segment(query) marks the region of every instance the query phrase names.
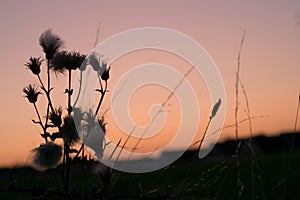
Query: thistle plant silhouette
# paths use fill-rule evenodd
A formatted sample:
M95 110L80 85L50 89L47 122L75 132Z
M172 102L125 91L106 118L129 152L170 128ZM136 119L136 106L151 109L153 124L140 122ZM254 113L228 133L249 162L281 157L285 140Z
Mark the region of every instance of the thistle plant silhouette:
M25 96L33 106L37 115L38 120L32 120L33 123L39 125L42 130L41 137L46 141L32 151L33 153L32 166L37 169L42 171L57 167L61 161L62 168L61 173L63 186L62 191L65 199L70 199L70 172L72 164L81 161L88 161L84 153L84 148L83 141L81 141L76 128L75 123L80 123L81 120L85 120L89 117L89 122L92 120L98 123L104 132L106 123L103 117L98 119L98 113L105 95L107 92L110 68L103 60L102 62L93 55L86 59L86 55L76 51L68 51L62 50L64 43L61 37L55 34L54 35L50 29L41 34L39 39L39 43L43 50L45 59L38 57L30 57L28 62L24 63L27 67L38 80L39 86L30 84L23 89ZM71 103L73 92L72 85L72 79L73 71L78 71L81 73L86 70L87 64L90 64L94 70L98 72L100 89L96 89L101 95L95 113L84 113L78 108L73 108ZM52 100L52 92L55 90L51 84L51 73L57 75L67 73L68 83L67 87L64 92L67 96L67 105L65 110L62 105L55 107ZM47 105L44 117L41 112L38 108L37 103L41 97L46 98ZM47 80L42 80L41 75L44 71L42 66L45 60L46 68ZM74 122L74 116L78 120ZM80 149L77 145L81 143Z
M25 65L38 80L39 85L30 84L23 88L24 95L33 106L37 116L37 120L32 120L33 123L41 127L42 131L41 136L45 142L32 150L33 154L32 165L34 168L42 171L54 168L61 172L61 180L62 184L57 192L62 195L65 199L73 199L70 183L71 169L72 165L78 163L84 164L88 159L85 153L85 143L88 139L89 134L96 129L95 123L99 123L104 135L106 132L106 123L104 117L98 117L104 98L108 90L108 83L110 76L110 68L104 59L100 59L100 55L93 53L87 56L77 51L69 51L63 50L64 41L57 35L53 34L51 30L47 30L39 37L39 43L45 53L44 57L30 57ZM236 98L235 123L222 128L235 128L236 138L236 154L234 160L224 161L208 169L207 172L201 172L194 177L197 183L190 182L189 177L194 176L193 171L194 163L190 163L186 169L186 173L182 181L174 185L179 191L168 191L175 189L168 186L166 194L161 195L157 187L145 193L142 184L139 182L140 193L132 196L123 196L123 198L132 199L171 199L170 195L179 194L184 190L188 191L194 188L204 191L209 187L209 184L216 184L221 185L214 189L217 194L225 182L225 178L220 177L226 172L226 167L235 165L237 170L237 199L241 199L243 190L240 172L239 150L240 142L238 129L238 125L248 121L250 125L250 132L252 137L251 119L260 118L265 116L253 117L250 113L249 104L246 92L239 75L241 49L240 47L238 58L238 65L236 75ZM88 65L97 73L99 82L99 88L95 88L95 92L99 92L100 96L94 110L83 112L75 106L78 100L78 96L73 97L72 78L73 72L77 71L80 77L78 81L82 82L82 73L86 70ZM114 183L110 184L113 169L102 165L98 165L101 179L105 190L99 192L99 187L95 193L92 199L114 199L122 197L121 191L126 187L131 180L134 174L129 174L128 178L122 181L115 181L118 177L114 179ZM57 75L65 74L68 82L65 92L67 101L64 105L54 105L52 99L52 94L55 90L51 84L51 75ZM216 132L207 133L211 122L218 112L220 106L224 106L222 100L218 99L212 107L208 122L200 140L194 142L198 155L208 134L212 135ZM239 86L241 86L246 102L247 109L246 110L247 118L239 121L237 113L239 109L238 102ZM254 189L254 171L256 167L260 177L260 172L256 158L255 153L252 149L251 143L248 144L251 151L252 199L254 199L257 193ZM174 96L174 92L193 69L193 67L186 72L186 73L163 103L162 107L166 105L170 99ZM45 114L40 111L37 105L40 99L45 97L47 104L45 110ZM98 157L101 156L106 146L103 135L100 139L103 143L99 145L100 152L96 152ZM84 122L83 135L80 140L79 134L76 128L80 122ZM124 149L131 135L124 141L119 140L116 146ZM148 198L142 195L152 194L153 192L157 192L159 197ZM41 73L46 73L46 80L42 79ZM265 196L263 186L261 186L262 190L263 198ZM47 199L47 190L43 197ZM79 94L82 88L80 83L79 88ZM42 67L46 61L46 69ZM165 173L168 166L161 172ZM241 42L241 47L244 40L244 35ZM116 150L114 150L110 157L112 157ZM71 104L73 98L75 103ZM59 94L63 91L57 91ZM119 159L120 154L116 157ZM213 181L208 178L212 177ZM107 113L106 109L103 113ZM195 154L194 161L197 155Z
M70 51L62 50L64 47L64 42L61 37L55 34L54 35L50 29L41 34L39 39L39 43L44 53L44 58L40 57L30 57L28 61L24 64L38 80L39 84L38 86L30 84L22 90L31 105L32 104L36 113L38 120L32 120L33 123L40 126L42 130L41 137L45 140L40 146L32 150L33 154L32 165L35 169L42 171L58 167L61 163L61 176L63 185L60 189L60 193L67 199L72 199L70 188L70 175L71 167L74 163L87 161L84 151L85 147L84 144L90 134L95 128L95 123L99 123L102 130L106 134L106 123L103 116L98 118L99 112L106 93L108 92L108 81L110 77L110 68L104 59L100 60L101 56L96 53L91 53L88 57L77 51ZM82 74L86 69L88 65L97 73L99 82L99 88L95 88L95 92L100 92L99 100L95 107L95 111L91 110L84 113L77 107L73 107L71 103L73 98L72 77L74 70L79 73L80 77L79 94L81 91ZM67 106L60 105L54 106L52 94L55 90L51 83L51 75L58 77L62 74L66 75L68 83L64 92L67 97ZM108 187L113 170L101 164L100 176L105 187L106 197L111 197ZM47 103L44 116L38 108L37 104L40 98L46 98ZM216 115L221 103L221 99L214 105L208 125L209 126L212 119ZM84 127L82 141L76 128L76 126L83 121L86 122ZM163 104L163 107L174 94L174 91L182 84L183 78L176 86ZM199 152L207 130L207 128L199 143ZM100 144L100 151L104 152L105 144L102 136L103 145ZM46 80L43 80L41 74L46 71ZM129 138L127 138L121 149L124 149ZM185 74L184 78L191 72L194 66ZM78 96L74 98L75 106L78 100ZM46 61L46 70L44 70L43 65ZM102 156L101 152L96 152L98 156ZM117 145L119 146L121 139Z

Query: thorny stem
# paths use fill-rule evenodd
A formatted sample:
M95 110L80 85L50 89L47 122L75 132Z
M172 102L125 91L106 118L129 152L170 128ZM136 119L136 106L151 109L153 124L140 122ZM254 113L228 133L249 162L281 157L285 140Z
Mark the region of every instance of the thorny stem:
M68 115L70 115L72 111L71 102L71 97L72 93L71 88L71 77L72 73L71 75L71 69L69 69L69 75L68 90L68 106L67 111L68 109Z
M81 70L80 73L80 78L79 83L80 81L78 94L73 105L75 108L75 106L77 103L78 102L82 87L82 76L83 72Z
M41 79L39 73L37 76L41 85L41 86L44 91L45 87Z
M100 85L100 89L103 90L103 87L101 79L99 73L98 75L98 80Z
M38 78L41 85L42 90L44 91L47 97L48 102L52 112L54 112L54 108L52 104L52 102L50 96L50 91L48 92L43 83L39 75L37 75Z
M48 103L47 107L46 118L44 128L44 134L46 134L47 124L48 126L49 113L50 105L51 103L51 107L53 110L54 111L53 107L50 100L50 82L51 84L50 79L50 60L47 60L47 81L48 83L47 88L46 95L48 99ZM43 84L39 76L38 77L39 79L43 88L45 89ZM45 140L47 144L48 140L46 136L45 139Z
M49 116L50 102L52 101L49 101L50 97L49 98L50 92L50 83L51 85L50 76L50 60L47 60L47 76L48 86L46 94L48 98L48 103L46 115L45 127L47 127Z
M73 102L73 106L74 108L77 103L78 102L82 87L82 79L83 73L84 72L80 71L80 78L79 83L80 81L79 87L78 96L77 94L74 104ZM84 144L82 144L80 148L78 153L76 154L75 158L78 157L79 153L82 151L82 159L84 156Z
M35 102L34 104L33 102L34 107L38 117L40 126L41 126L44 132L44 135L46 133L46 129L44 125L42 123L40 115ZM45 143L49 142L47 141L47 137L45 137Z
M69 188L70 178L70 170L71 164L70 159L71 159L69 155L70 145L68 142L64 141L64 162L65 168L64 166L65 176L65 199L68 199ZM72 93L71 86L71 77L72 73L71 69L69 69L68 84L68 89L67 93L68 97L68 103L67 101L68 107L67 106L68 115L70 116L72 111L71 102L71 97Z
M36 103L33 103L34 107L38 117L40 125L41 125L44 131L45 128L41 122L42 122L41 119L39 112L37 108Z
M101 95L97 108L95 112L94 118L95 117L96 117L98 113L103 100L106 92L107 92L107 81L105 81L105 84L104 91L102 85L100 80L99 80L101 88L102 89L97 91L100 91Z

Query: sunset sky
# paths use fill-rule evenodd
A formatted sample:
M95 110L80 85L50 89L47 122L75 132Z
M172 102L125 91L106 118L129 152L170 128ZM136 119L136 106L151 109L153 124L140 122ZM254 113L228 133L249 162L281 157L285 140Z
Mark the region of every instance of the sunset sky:
M44 56L38 43L39 36L46 30L50 28L64 39L66 50L78 50L83 53L89 53L93 48L96 36L97 27L100 27L99 38L100 42L113 35L132 28L149 27L162 27L176 30L190 36L205 48L217 66L223 79L226 92L226 116L225 125L230 125L234 123L235 90L234 86L238 52L242 35L245 30L245 41L242 51L240 76L245 86L252 116L265 116L252 121L254 134L276 135L286 131L291 131L294 126L300 83L300 2L296 0L279 1L281 0L267 1L254 0L241 2L237 0L219 1L181 1L177 0L157 1L141 1L137 0L121 1L74 1L68 3L56 0L54 1L1 1L0 8L1 43L0 48L1 71L0 76L1 83L0 110L0 141L0 166L6 166L26 163L31 150L44 141L39 135L40 129L36 125L32 124L31 119L37 119L34 109L23 96L22 88L30 83L38 83L36 79L24 65L28 60L30 56ZM183 74L188 70L182 60L175 58L170 61L165 53L150 52L153 57L148 57L140 62L139 51L135 54L129 54L127 58L123 57L113 65L111 74L112 78L110 88L127 71L144 62L160 61L173 67ZM142 93L135 93L136 103L131 104L133 119L142 124L147 124L148 110L153 103L157 103L162 100L158 97L152 101L144 101ZM66 99L63 93L67 81L56 81L57 103L65 103ZM200 104L201 118L206 122L212 105ZM205 88L201 82L199 86L197 81L202 79L192 72L187 79L194 87ZM231 127L222 131L220 141L234 137L234 131ZM243 120L246 116L244 111L245 103L241 93L239 118ZM247 123L240 125L240 137L248 137L249 133ZM205 122L200 124L199 131L203 131ZM104 106L109 106L109 94ZM110 130L117 130L112 124ZM155 91L163 88L151 88ZM179 120L175 117L167 120ZM170 125L170 130L177 127ZM210 100L205 97L203 101ZM175 99L171 102L176 104Z

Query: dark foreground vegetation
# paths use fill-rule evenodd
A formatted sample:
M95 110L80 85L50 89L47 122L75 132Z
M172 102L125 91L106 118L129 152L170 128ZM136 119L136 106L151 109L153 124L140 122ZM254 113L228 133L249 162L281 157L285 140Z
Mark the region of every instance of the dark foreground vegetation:
M235 141L229 141L222 144L217 144L211 153L205 158L200 160L195 158L195 151L186 152L181 158L170 166L160 170L153 172L141 174L132 174L115 171L106 174L97 172L99 168L99 163L92 160L81 160L76 164L72 166L70 178L70 192L69 199L237 199L237 170L235 154ZM300 139L299 134L285 134L278 137L267 138L262 136L251 139L253 141L245 140L241 140L240 151L240 177L242 185L242 199L298 199L300 195ZM0 170L0 199L64 199L61 178L61 165L55 169L39 172L29 167L8 168ZM254 157L249 149L249 142L255 153Z

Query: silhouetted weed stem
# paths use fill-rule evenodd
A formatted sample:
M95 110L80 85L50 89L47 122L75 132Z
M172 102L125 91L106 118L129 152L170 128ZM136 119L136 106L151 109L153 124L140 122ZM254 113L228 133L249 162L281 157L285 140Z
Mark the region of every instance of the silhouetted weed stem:
M151 123L147 126L138 140L133 148L133 153L140 143L144 136L146 134L150 127L156 119L160 113L160 112L164 111L162 109L166 106L169 101L174 95L175 91L179 88L188 75L192 72L195 67L194 65L189 68L189 69L179 81L175 86L172 91L171 91L167 97L163 102L161 105L160 109L156 112L152 119ZM130 154L129 159L130 159L132 154ZM135 129L134 127L133 129Z
M70 177L71 159L70 154L69 156L70 148L71 144L67 141L64 141L64 153L65 159L64 157L65 165L65 189L66 199L68 199L69 189ZM72 75L72 70L70 67L68 70L68 89L66 89L67 97L68 98L67 102L67 106L68 116L70 116L72 112L71 102L71 98L73 90L71 89Z
M252 139L253 135L252 128L252 120L250 110L250 106L248 97L246 91L246 89L239 76L239 81L243 94L246 104L246 110L245 110L247 117L249 125L249 130L250 136L248 140L247 144L250 150L251 156L251 174L252 192L252 199L255 199L257 195L255 193L255 186L254 175L255 177L254 170L254 163L257 169L258 173L257 177L258 176L261 180L262 178L260 172L260 170L259 165L257 161L255 152L252 146ZM262 191L263 197L264 200L265 198L264 189L263 182L264 181L260 180L260 186Z
M100 92L100 99L97 106L94 117L96 117L98 113L102 103L105 95L107 91L107 81L104 81L105 85L104 83L104 89L101 82L101 80L99 80L100 85L100 89L96 89L96 91Z
M240 47L237 60L236 78L235 83L235 110L234 114L235 124L235 136L236 144L235 155L236 159L237 175L237 192L238 190L237 199L240 200L241 198L242 193L243 189L243 186L240 179L240 170L239 151L240 143L239 139L238 126L238 119L239 101L239 82L240 64L240 60L242 48L244 42L245 34L245 30L244 32L240 43Z
M37 76L39 81L41 85L41 87L44 91L45 87L41 78L39 74Z
M247 144L248 144L250 150L251 156L251 175L252 193L252 199L254 200L255 198L255 192L254 175L254 169L253 165L255 161L254 157L255 155L255 153L252 147L252 123L251 119L250 108L248 98L245 87L240 78L241 77L238 77L240 85L241 86L244 97L246 104L246 110L245 110L248 120L249 126L249 130L250 136Z
M38 123L40 124L43 130L45 130L45 128L43 124L42 123L40 115L35 102L34 104L33 102L34 107L38 117L39 121Z
M66 195L65 199L68 199L69 188L70 174L70 167L71 167L70 163L69 148L70 150L69 145L65 140L64 142L64 160L63 158L64 166L63 164L64 168L64 170L65 176L64 174L65 179L64 183L66 184L64 185L65 191L65 197ZM69 113L69 110L68 111Z
M212 120L216 115L221 105L221 99L219 99L218 102L215 103L211 111L211 116L210 114L209 120L204 131L202 135L201 140L198 141L193 144L194 145L198 143L199 141L199 144L197 148L197 153L194 154L193 160L194 162L197 158L197 154L199 158L201 148L207 133L207 132ZM186 172L185 177L181 183L181 186L184 187L186 182L188 178L191 173L192 170L191 169L193 164L191 161L187 167L187 174Z
M50 96L51 87L49 93L48 91L45 87L42 80L41 79L39 73L37 76L40 83L40 85L41 89L45 92L48 102L52 112L54 112L54 109Z
M225 130L223 129L234 128L235 126L235 122L234 124L226 125L223 127L215 130L211 133L209 134L212 135L218 133L220 131ZM255 116L251 117L251 120L264 118L269 117L271 116L268 115L258 115L260 116ZM248 122L249 119L247 118L249 117L245 118L241 120L238 121L238 123L239 125L243 123ZM195 142L192 145L192 146L197 144L201 141L199 140Z
M290 151L289 151L287 167L285 174L286 174L285 177L283 184L283 192L282 199L285 199L285 197L287 190L287 182L289 177L289 173L291 164L292 156L294 148L294 144L295 136L297 128L298 118L299 114L300 100L300 93L299 91L298 98L296 113L295 120L293 131L292 137L290 145Z
M209 127L212 120L216 115L221 105L221 99L219 99L218 102L215 103L212 109L211 114L209 118L209 120L202 136L201 140L199 144L198 150L199 152L197 153L200 153L200 150L202 146L202 144L204 140L207 133Z
M299 91L298 98L298 102L297 107L295 120L294 129L294 134L296 132L298 120L299 113L300 101L300 93Z
M164 101L162 102L160 110L155 114L151 122L147 127L140 138L138 140L132 150L132 153L136 150L143 137L146 133L154 121L158 116L166 104L167 104L174 94L174 93L180 86L188 75L192 72L195 67L196 66L192 66L184 75L175 86L173 89ZM122 144L121 150L117 157L118 160L120 156L122 152L122 151L130 138L131 134L132 135L136 128L136 125L131 131L123 145ZM121 187L117 190L116 194L118 194L132 177L134 175L130 176L125 180ZM123 86L122 86L123 88L127 81L127 80L126 80ZM130 154L128 159L130 159L132 154ZM121 91L120 89L117 94L118 95ZM106 113L108 110L107 108ZM112 157L113 155L109 156Z
M82 89L82 77L83 73L84 72L80 71L80 75L79 82L80 82L78 91L78 95L77 95L73 105L74 107L76 105L79 99L80 94Z
M29 102L33 104L36 113L39 121L31 120L35 123L40 125L43 130L43 134L40 135L45 139L46 144L42 143L39 147L33 150L34 154L32 162L34 168L41 171L50 169L59 165L61 158L63 158L62 168L61 173L63 186L60 191L62 196L66 199L71 198L69 188L70 190L70 175L71 165L75 163L70 154L77 153L75 157L76 159L79 155L80 151L82 151L82 157L84 157L84 144L78 151L74 144L78 142L79 138L74 119L72 115L73 109L71 103L73 91L71 87L72 81L72 70L80 69L80 84L82 84L82 73L86 68L86 57L85 55L75 51L60 51L64 43L59 36L52 33L50 29L41 34L39 39L39 43L45 55L47 68L46 69L46 78L45 85L40 75L41 71L41 65L44 60L39 57L30 57L28 62L24 65L35 75L36 75L40 84L40 87L47 98L47 104L45 118L43 121L36 103L41 92L33 85L29 84L29 86L22 88L25 95ZM68 70L68 84L65 92L67 95L67 116L62 118L62 108L54 109L51 99L51 92L53 88L51 86L51 69L56 73L63 73ZM106 68L106 63L102 63L103 65L99 65L95 68L105 83L104 89L100 81L102 98L101 96L97 112L98 113L105 94L107 91L107 81L109 78L109 68ZM63 147L54 141L59 138L63 140ZM47 128L54 128L59 130L51 133ZM35 185L34 190L40 190ZM48 142L48 136L52 140ZM45 198L48 195L45 191ZM57 178L56 180L59 185ZM97 62L96 64L101 64ZM78 96L76 102L78 101Z
M48 98L48 102L46 114L45 127L46 127L48 123L49 116L50 102L52 101L49 101L50 97L51 84L50 75L50 60L47 59L47 79L48 83L47 88L47 93L46 93ZM47 143L47 136L45 139Z
M67 106L68 115L71 115L72 109L71 102L71 98L73 90L71 88L71 84L72 78L71 80L72 72L70 68L68 71L69 73L69 74L68 78L69 76L68 87L67 93L68 97L68 108Z
M213 117L209 117L209 120L206 127L201 139L199 143L198 150L198 155L200 152L200 150L202 146L204 140L208 129L210 125L212 118Z

